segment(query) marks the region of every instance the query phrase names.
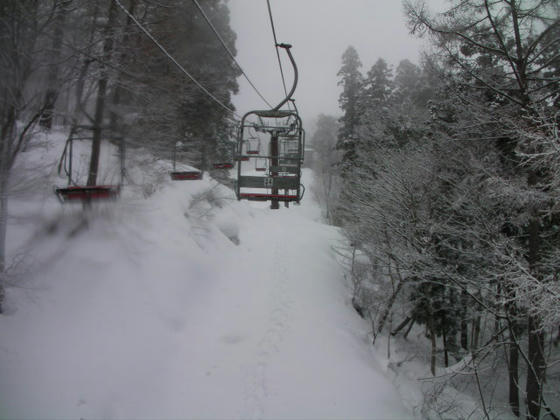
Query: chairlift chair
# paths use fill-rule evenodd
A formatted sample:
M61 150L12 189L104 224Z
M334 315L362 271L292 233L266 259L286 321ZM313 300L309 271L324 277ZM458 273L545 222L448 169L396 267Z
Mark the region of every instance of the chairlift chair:
M72 186L55 188L55 193L60 201L60 202L81 201L85 201L109 199L114 199L118 197L120 192L120 187L113 185L96 185L92 186Z
M267 156L258 155L268 160L268 171L263 176L245 175L242 170L244 164L239 161L235 189L238 200L244 199L252 201L271 201L271 209L278 209L278 202L284 202L287 207L289 202L299 202L303 196L304 188L301 184L301 166L303 158L303 132L302 121L297 110L286 110L281 108L291 99L297 85L298 75L298 70L290 50L291 46L286 44L277 44L277 46L286 50L294 70L294 82L291 90L283 101L271 110L259 110L247 112L242 118L239 129L236 156L242 157L245 143L249 147L250 141L256 137L251 135L251 131L270 135L270 149ZM282 154L280 147L280 141L281 137L288 137L296 145L287 153ZM256 149L249 148L246 154Z
M267 163L266 165L267 160L264 158L260 158L255 160L255 170L259 172L263 172L267 170Z
M76 202L90 203L94 201L115 199L119 196L125 175L126 170L124 165L125 161L125 142L124 137L120 139L119 147L120 165L120 176L119 183L114 185L107 184L105 185L90 185L76 184L73 178L73 146L75 131L72 129L66 142L58 167L58 172L60 175L64 171L67 177L68 183L67 187L54 187L55 194L61 203Z
M213 163L212 166L214 169L221 170L232 169L234 166L235 159L232 158L232 156L235 156L235 152L236 142L234 141L228 141L229 145L231 148L229 153L222 150L220 154L219 160Z
M265 201L276 200L282 202L299 202L301 198L298 194L283 194L261 193L255 193L250 192L246 193L239 193L239 199L245 199L249 201Z
M260 154L260 139L253 137L254 138L249 138L246 142L246 153L250 155L256 155Z
M171 180L176 181L181 181L200 180L203 178L202 171L196 170L186 170L180 171L176 170L177 152L178 147L182 145L182 142L178 141L174 144L173 155L173 171L170 172L170 176Z
M214 169L232 169L233 167L233 163L229 162L222 162L218 163L214 163L213 166Z
M267 156L260 154L255 160L254 169L263 175L244 175L243 170L244 165L241 161L238 166L238 173L236 185L236 195L239 200L243 199L255 201L299 202L302 196L301 175L302 130L300 117L292 111L286 110L249 111L242 119L238 142L238 151L242 152L246 144L249 129L254 127L257 131L266 132L272 137L270 141L271 147ZM290 146L282 146L283 138L290 133ZM296 121L297 127L293 135L294 128L284 124L288 120Z
M304 144L302 139L304 135L295 137L293 136L284 137L280 138L279 147L280 151L279 164L280 166L289 167L300 167L302 162L303 162Z
M175 181L192 180L200 180L203 178L202 173L202 171L194 170L190 171L176 171L170 172L171 179Z

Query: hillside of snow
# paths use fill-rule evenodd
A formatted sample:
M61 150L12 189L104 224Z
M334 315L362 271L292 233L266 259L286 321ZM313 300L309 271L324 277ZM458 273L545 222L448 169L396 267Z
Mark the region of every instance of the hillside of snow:
M64 133L38 136L16 167L17 180L11 200L8 243L14 273L7 288L6 315L0 316L0 418L101 418L120 419L186 418L399 419L412 418L412 411L405 406L371 346L367 325L350 306L350 289L334 248L345 242L338 230L321 222L321 210L309 192L300 205L273 211L265 205L236 201L233 192L206 175L202 181L171 182L167 177L170 162L158 161L139 151L129 151L129 177L119 201L96 205L84 213L80 205L60 205L52 192L52 184L65 184L53 165L63 146ZM114 151L107 147L103 175L109 183L119 174ZM310 185L313 174L305 169L304 183Z

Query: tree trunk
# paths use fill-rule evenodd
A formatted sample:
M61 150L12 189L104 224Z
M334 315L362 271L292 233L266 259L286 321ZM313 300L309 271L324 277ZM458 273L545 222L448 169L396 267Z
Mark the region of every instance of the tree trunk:
M112 133L114 134L118 132L117 119L118 121L118 115L116 111L121 103L123 90L121 84L122 72L119 72L115 85L112 101L112 109L110 115L110 128ZM130 36L129 35L131 26L133 22L130 16L127 16L122 43L125 47L120 55L120 66L125 66L127 59L127 50L129 43ZM136 0L131 0L128 11L133 16L136 6Z
M519 382L519 343L518 338L522 332L522 328L519 321L519 312L516 306L512 303L507 303L505 306L510 337L509 342L506 346L508 353L508 367L509 389L509 404L513 414L518 418L520 415ZM511 285L505 283L504 288L506 302L510 302L514 296Z
M430 313L429 318L429 326L431 342L431 356L430 367L432 375L435 376L436 374L436 352L437 348L436 335L434 324L433 313Z
M527 418L533 420L537 420L539 417L542 400L543 383L545 378L545 365L544 346L545 334L542 330L538 319L532 315L528 315L528 353L529 365L527 369L526 389L527 401ZM538 217L538 209L533 209L533 213L529 222L528 231L528 260L530 268L535 278L538 278L538 271L536 267L539 259L540 245L541 240L540 235L540 223ZM537 175L531 171L528 177L528 185L533 186L537 183L538 179Z
M530 365L528 367L526 387L527 401L527 418L533 420L538 420L541 407L544 376L545 370L544 344L545 336L544 332L539 330L539 321L532 316L528 316L528 357Z
M58 2L57 6L58 8L54 24L55 28L51 46L52 50L47 79L47 88L44 101L43 110L39 123L43 127L50 130L52 126L52 122L55 104L58 96L59 82L58 78L59 68L58 64L60 60L62 42L64 33L64 27L66 15L66 8L64 4L61 4L67 2Z
M391 296L383 313L379 322L376 334L374 335L373 344L375 344L375 339L378 334L383 330L385 323L391 311L393 305L405 282L400 280L395 290Z
M445 367L449 367L448 349L448 345L445 328L443 328L442 335L443 344L444 348L444 359Z
M2 131L0 134L0 221L0 313L2 313L2 304L4 296L6 253L6 241L8 212L8 178L10 171L11 150L15 135L15 131L16 111L13 105L7 113L6 120L2 126Z
M7 219L7 209L8 199L7 188L9 171L7 171L2 167L0 170L0 314L3 314L3 302L5 294L4 290L5 282L5 277L6 247Z
M110 131L112 136L116 136L119 132L118 123L118 114L116 111L120 104L121 98L121 89L119 85L119 79L117 82L112 98L111 108L110 115Z
M412 326L413 328L415 322L413 318L410 323L408 328L403 336L404 340L405 338L406 340L408 335L412 329Z
M387 359L390 359L391 355L391 337L390 333L387 337ZM392 314L391 314L389 322L390 326L390 329L392 329L392 321L393 317Z
M327 173L322 177L326 176L327 177L327 181L324 185L325 191L325 199L326 215L326 219L330 222L332 222L331 218L330 205L332 186L332 181L333 175L329 172L331 171L327 171Z
M392 331L391 330L391 335L395 336L398 332L402 330L408 323L412 321L412 317L408 316Z
M517 417L521 416L520 415L519 388L518 389L519 379L518 367L519 363L519 354L518 349L516 343L509 343L509 362L508 366L509 386L509 402L512 413Z
M97 179L99 167L100 143L101 143L103 116L105 104L105 99L107 80L104 78L99 81L98 90L94 120L93 134L89 168L87 184L89 186L93 186L97 184Z
M207 155L208 154L207 145L208 144L207 140L203 139L201 146L200 165L200 170L204 172L207 168L208 164L207 165L208 160Z
M481 317L478 313L473 320L473 324L471 328L471 352L472 352L476 351L479 345L479 341L481 329Z
M461 346L464 350L468 350L468 325L467 321L468 303L469 298L468 297L467 291L463 289L461 293L461 303L463 314L461 318L460 325L460 334Z
M92 186L97 184L97 180L99 165L100 146L103 127L103 118L105 107L105 103L108 80L108 75L106 69L102 67L100 79L98 83L98 89L93 126L93 136L87 185ZM108 15L108 20L104 30L104 36L103 61L107 62L110 60L113 44L112 30L115 24L116 16L116 6L114 1L111 0Z

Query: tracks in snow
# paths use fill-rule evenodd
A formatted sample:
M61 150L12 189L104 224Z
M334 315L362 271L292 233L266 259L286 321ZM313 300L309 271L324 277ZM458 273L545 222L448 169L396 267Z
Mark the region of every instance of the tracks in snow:
M258 344L254 363L247 369L245 397L245 418L260 419L265 415L265 404L270 391L267 382L267 371L271 358L280 351L285 332L290 328L290 310L294 303L289 294L287 284L286 252L277 240L274 245L273 257L270 271L271 273L270 296L271 304L265 331Z

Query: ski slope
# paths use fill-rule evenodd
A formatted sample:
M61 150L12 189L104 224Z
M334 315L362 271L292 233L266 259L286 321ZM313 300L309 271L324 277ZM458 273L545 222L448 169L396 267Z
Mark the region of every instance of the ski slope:
M309 192L300 205L271 212L265 205L234 201L230 191L207 178L196 182L167 182L146 200L127 193L118 202L92 209L85 229L80 206L61 207L48 196L12 202L11 213L28 214L35 228L13 222L10 227L12 248L23 249L33 264L30 272L7 290L8 313L0 318L0 418L69 418L146 419L185 418L208 419L403 419L412 417L377 361L367 335L369 326L357 316L349 303L350 293L333 248L344 240L337 229L320 222L320 210ZM311 173L304 173L309 186Z

